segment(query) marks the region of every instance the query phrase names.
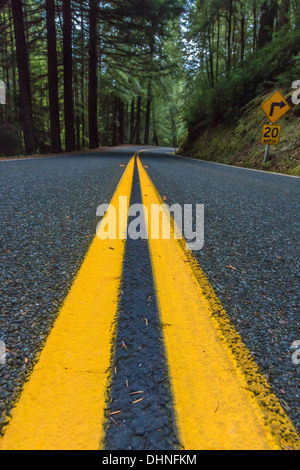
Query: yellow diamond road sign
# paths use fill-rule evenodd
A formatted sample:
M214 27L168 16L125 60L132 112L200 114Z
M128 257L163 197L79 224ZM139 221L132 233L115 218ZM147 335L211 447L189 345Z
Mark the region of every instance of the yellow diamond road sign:
M279 120L283 115L291 109L290 105L288 103L279 90L274 95L263 104L262 108L271 123L273 124Z

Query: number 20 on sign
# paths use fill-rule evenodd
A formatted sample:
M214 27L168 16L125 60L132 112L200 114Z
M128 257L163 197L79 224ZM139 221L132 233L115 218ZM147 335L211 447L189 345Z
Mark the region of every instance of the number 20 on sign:
M278 145L280 137L281 130L281 126L277 126L265 125L263 128L262 138L261 140L261 144L268 145Z

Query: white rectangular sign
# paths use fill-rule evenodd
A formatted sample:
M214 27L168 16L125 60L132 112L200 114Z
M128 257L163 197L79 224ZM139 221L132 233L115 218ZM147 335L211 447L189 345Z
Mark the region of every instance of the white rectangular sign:
M2 81L0 81L0 103L1 105L5 105L6 103L6 86L4 82Z

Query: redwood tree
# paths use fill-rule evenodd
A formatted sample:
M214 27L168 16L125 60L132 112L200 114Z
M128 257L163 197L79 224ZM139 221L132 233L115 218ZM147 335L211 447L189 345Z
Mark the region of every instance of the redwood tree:
M47 35L48 65L49 98L50 125L51 141L51 150L53 153L57 153L61 152L61 142L60 130L59 109L58 86L58 78L57 47L57 43L55 21L55 4L54 0L46 0Z
M63 54L64 76L64 104L65 126L65 141L66 151L74 151L76 147L75 137L74 114L73 82L72 53L72 21L71 0L63 0Z
M20 105L20 109L23 129L25 146L27 154L32 154L36 152L32 112L31 91L29 67L24 24L22 0L12 0L11 4L12 8L16 47L16 51L19 79Z
M99 146L98 125L98 89L97 66L97 24L98 4L98 0L90 0L89 3L89 89L88 106L89 128L89 145L91 149L97 148Z
M276 0L272 0L270 1L265 1L262 6L262 11L260 27L259 34L258 43L258 47L261 48L265 46L269 42L272 40L275 19L278 6Z

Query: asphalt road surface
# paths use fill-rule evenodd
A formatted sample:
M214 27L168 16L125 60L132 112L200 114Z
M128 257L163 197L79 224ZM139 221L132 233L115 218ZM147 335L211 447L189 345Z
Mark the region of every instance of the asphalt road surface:
M90 400L95 406L96 429L99 421L99 436L94 432L94 443L87 443L81 431L82 442L73 441L53 443L53 448L99 448L109 450L163 450L192 449L213 448L297 448L300 425L299 375L300 367L292 357L296 350L291 346L300 339L299 280L299 226L300 184L297 178L219 165L175 156L172 149L126 147L85 155L0 162L0 339L5 345L6 360L0 367L0 421L2 436L0 448L19 448L18 436L24 421L30 420L39 391L40 378L36 378L44 363L52 362L49 343L62 342L57 321L64 312L64 301L77 288L76 303L89 297L94 280L89 277L82 290L74 281L94 240L99 219L96 215L97 207L112 200L124 172L127 174L130 204L149 204L157 198L169 205L202 204L205 210L205 246L183 261L175 245L128 239L126 243L106 247L101 258L112 271L111 278L120 282L114 287L97 284L97 290L117 308L112 317L107 350L108 364L97 383L102 381L105 406L97 407L97 385L93 397L88 397L89 387L85 385L85 395L74 412L78 415ZM272 408L272 418L252 423L258 438L247 437L247 423L230 422L237 412L223 396L222 387L230 397L233 388L232 402L241 403L241 418L257 414L260 406ZM215 397L210 417L193 408L192 399L210 407L208 388ZM197 311L198 305L215 296L214 303L224 314L222 318L208 305L200 320ZM50 408L45 411L41 402L36 420L50 419L54 434L59 434ZM223 441L224 429L245 432L244 441ZM225 312L232 326L228 337L222 325ZM95 325L82 323L93 343ZM201 344L201 358L192 359L198 337ZM51 448L51 444L36 440L31 448ZM64 327L64 345L71 358L73 349L68 350L68 332ZM176 348L188 350L188 356L176 358ZM189 410L182 395L187 395L194 390ZM247 363L248 369L260 368L249 377L241 364ZM220 358L223 353L232 365L221 367ZM216 317L215 329L205 329L211 317ZM202 282L194 272L203 269L206 288ZM191 316L194 327L188 328L185 318ZM109 257L118 250L121 256L111 261ZM67 387L54 396L69 395ZM233 332L237 332L243 343L241 348ZM200 283L201 292L192 291L196 283ZM206 368L201 379L197 378L202 366ZM178 360L187 361L175 371ZM47 390L55 387L54 382L48 381ZM37 436L40 429L32 428L30 432ZM88 421L85 425L87 435L91 434ZM172 307L168 318L167 299ZM213 351L224 346L215 358ZM241 381L241 392L237 386L236 377ZM200 339L203 330L209 340ZM271 388L265 391L264 378ZM139 159L131 159L140 150ZM215 330L223 339L215 339ZM183 346L184 339L191 347ZM214 419L216 424L205 425Z

